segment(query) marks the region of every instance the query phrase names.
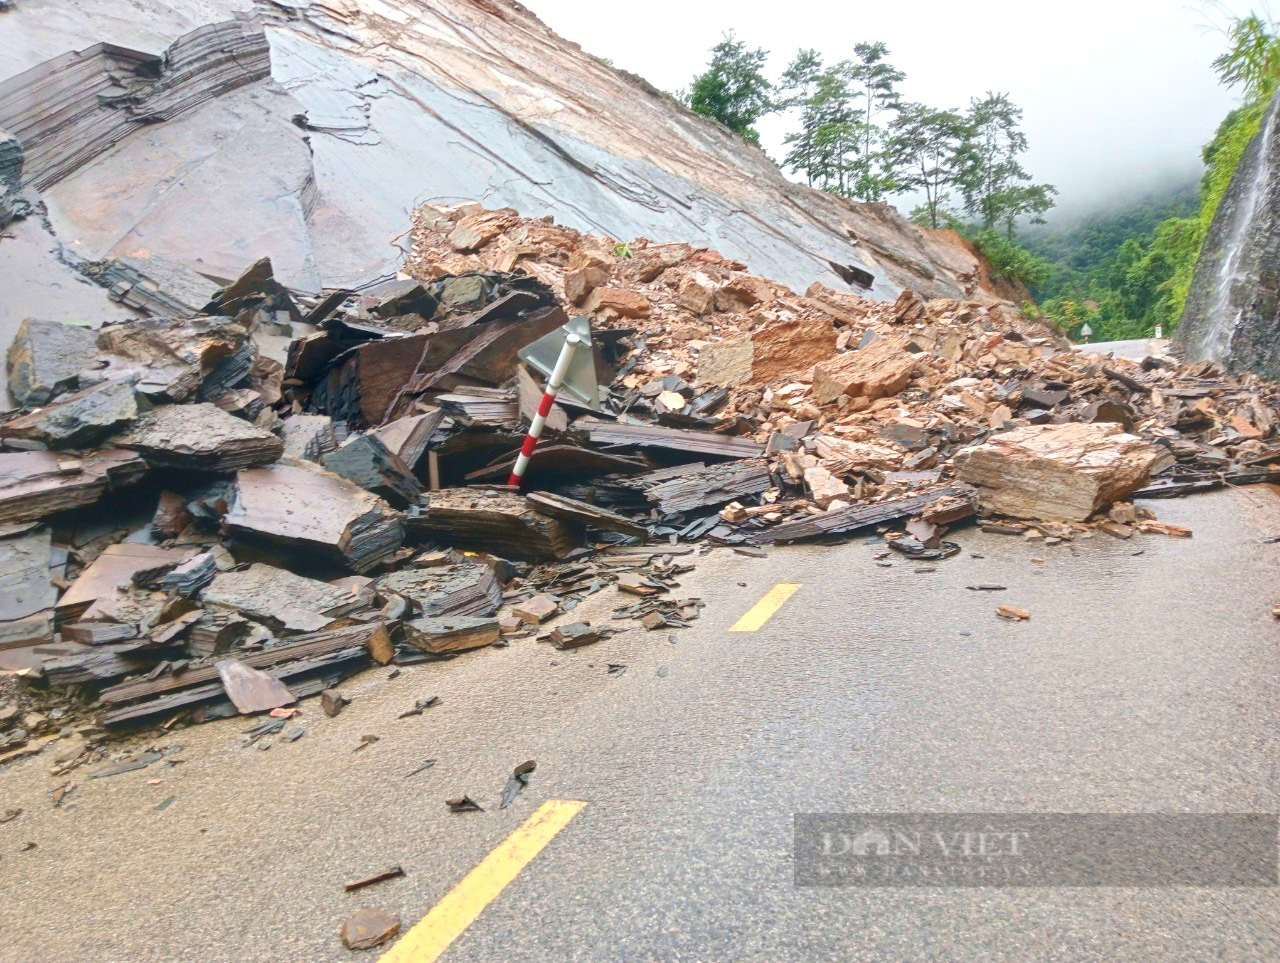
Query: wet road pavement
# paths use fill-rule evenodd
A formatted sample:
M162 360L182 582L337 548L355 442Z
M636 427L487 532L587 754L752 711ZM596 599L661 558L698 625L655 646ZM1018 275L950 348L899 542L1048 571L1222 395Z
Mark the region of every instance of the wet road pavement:
M1156 504L1161 520L1195 528L1195 539L1095 537L1054 548L965 528L956 536L965 553L927 573L896 555L884 569L863 539L832 548L773 549L765 560L718 550L701 560L680 591L709 603L695 629L629 633L568 654L526 641L439 664L370 672L342 686L354 702L334 720L306 702L303 739L264 751L241 747L244 720L215 723L151 742L184 746L185 764L90 781L76 773L77 790L59 810L50 807L48 761L26 760L0 772L0 808L23 806L25 814L0 828L0 961L319 961L352 959L336 937L341 921L362 905L399 913L407 930L546 799L582 799L588 804L451 947L445 960L1268 960L1280 958L1280 899L1276 889L809 889L793 885L792 814L808 812L1277 812L1276 748L1280 732L1280 627L1271 616L1279 569L1280 499L1259 489ZM730 633L727 628L779 581L802 587L758 632ZM528 789L507 811L496 806L511 767L531 757L539 764ZM407 876L351 895L341 884L395 862ZM450 815L442 801L467 792L486 812ZM1001 602L1031 610L1029 623L1004 623L993 615ZM395 718L429 694L443 701L418 718ZM976 583L1007 585L1001 594L968 591ZM365 733L381 740L353 753ZM406 778L427 757L435 768Z

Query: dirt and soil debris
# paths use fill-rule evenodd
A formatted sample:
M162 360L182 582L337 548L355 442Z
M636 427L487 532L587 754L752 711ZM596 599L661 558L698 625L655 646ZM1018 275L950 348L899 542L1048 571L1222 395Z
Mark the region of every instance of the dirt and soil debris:
M418 663L533 638L568 651L627 628L680 629L699 617L702 600L680 597L680 576L716 546L758 556L766 545L873 532L908 559L942 562L958 553L956 529L967 522L1052 546L1095 536L1188 535L1132 501L1280 479L1276 385L1158 357L1138 363L1082 353L1010 304L902 297L884 303L814 285L801 295L705 248L598 237L474 204L417 211L411 256L400 279L308 298L290 293L262 260L222 287L197 315L80 327L29 320L8 352L9 380L18 406L0 418L0 765L45 750L60 774L80 765L170 762L168 745L118 760L110 736L150 726L167 737L183 725L238 714L270 713L260 740L298 737L282 726L300 700L318 694L328 715L341 712L340 680L375 665ZM517 355L573 318L590 319L597 398L559 397L521 488L504 485L546 378ZM616 595L611 617L590 623L574 613L586 597ZM1031 617L1003 605L1001 618Z

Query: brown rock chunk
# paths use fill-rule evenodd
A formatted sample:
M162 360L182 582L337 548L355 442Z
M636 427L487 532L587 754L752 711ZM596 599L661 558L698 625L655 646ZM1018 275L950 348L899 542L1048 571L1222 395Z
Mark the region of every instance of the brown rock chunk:
M380 625L371 632L366 642L366 647L372 659L380 665L386 665L394 661L396 648L392 638L391 634L385 626ZM384 617L386 613L385 607L383 613Z
M139 391L154 399L181 402L189 400L212 401L228 390L247 381L252 372L256 351L244 326L229 318L200 317L179 321L163 318L152 318L104 328L98 335L98 345L110 365L101 375L106 380L136 377Z
M728 338L705 347L700 354L698 361L698 380L700 384L727 387L748 384L752 379L753 346L750 336L745 334Z
M836 333L829 319L799 319L772 324L748 335L740 335L706 347L699 358L698 379L702 385L728 386L748 383L761 384L782 379L787 375L803 371L832 356L836 349Z
M151 524L152 535L161 540L176 538L192 523L192 516L187 506L187 500L181 495L170 490L163 490L159 496L156 511Z
M110 600L120 589L128 587L136 574L181 563L192 551L188 548L164 548L157 546L124 542L109 546L80 575L59 601L56 609L59 620L74 620L93 608L99 600Z
M404 643L434 654L467 650L490 645L500 639L499 622L493 618L461 616L447 616L438 618L422 618L405 622L403 628Z
M916 364L916 356L907 351L902 340L894 338L878 338L865 348L844 354L816 365L814 369L812 397L819 404L831 404L843 395L871 400L895 395L908 385Z
M604 638L604 634L601 630L594 628L587 622L577 622L559 626L553 629L546 638L555 648L563 650L573 649L597 642Z
M1160 457L1155 448L1143 439L1125 433L1118 424L1102 423L1027 426L994 436L985 443L960 453L958 478L978 486L982 507L989 511L1018 518L1083 521L1114 502L1126 498L1147 483L1151 467Z
M619 288L600 287L593 290L586 298L582 306L584 310L594 313L607 312L619 317L632 318L644 318L649 316L651 306L648 298L637 292Z
M607 258L597 252L579 251L570 257L564 278L565 297L570 303L579 304L597 288L606 283L611 278L613 265Z
M892 308L893 317L897 323L914 323L928 320L928 310L922 299L912 291L904 288Z
M851 500L848 486L841 480L830 473L826 468L815 466L804 470L804 479L812 500L818 507L825 510L837 502L849 504Z
M360 910L347 920L341 928L340 935L345 946L351 950L360 950L373 948L389 941L399 933L401 923L398 917L381 910L365 908Z
M719 287L714 280L701 272L694 272L683 279L678 290L678 302L679 306L700 316L714 312L716 291Z
M764 383L782 379L786 376L807 370L817 363L831 357L836 351L836 333L830 319L799 319L773 324L752 334L753 355L752 362L752 382Z
M327 717L333 718L339 715L349 700L338 690L326 689L320 693L322 709Z
M515 220L515 212L509 208L490 211L481 210L465 215L450 232L448 240L451 245L457 252L468 253L476 251L504 232Z
M876 307L876 302L857 295L836 291L815 281L806 291L805 296L808 300L815 302L818 306L840 324L852 325L864 323Z
M274 435L223 411L213 404L202 403L187 405L167 405L141 415L131 428L113 440L117 446L139 452L149 464L169 468L223 472L276 461L283 452L283 442Z
M69 509L91 504L107 491L131 484L146 473L145 463L135 453L114 449L74 457L44 451L0 452L0 523L26 521Z
M526 501L541 514L594 528L619 532L623 534L643 537L648 530L624 516L588 503L546 492L532 492L526 496Z
M1027 610L1008 605L1001 605L996 608L996 613L998 617L1007 621L1013 621L1017 622L1029 620L1032 614Z
M427 505L422 514L410 517L408 524L412 533L421 539L523 560L542 560L562 558L581 544L581 529L533 511L522 497L514 493L486 491L472 488L437 490L426 496Z
M410 601L428 617L460 615L477 616L491 616L497 612L502 598L502 589L491 566L470 562L420 569L406 569L381 576L377 582L378 591L385 597L391 593Z
M815 452L829 470L840 472L855 470L871 470L894 471L902 465L903 456L901 452L892 448L867 442L857 442L821 434L815 437Z
M9 391L20 405L39 405L47 403L76 384L80 372L89 366L96 352L96 333L86 328L54 321L27 319L22 322L7 354L7 370Z
M722 312L744 312L757 305L774 299L776 295L774 285L764 279L750 275L743 274L734 277L716 290L714 297L715 310Z
M515 605L512 610L513 614L529 623L540 624L555 616L560 610L559 603L545 595L536 595Z
M437 408L432 408L430 412L401 418L369 433L381 440L385 446L411 468L415 467L426 450L432 435L443 419L443 413Z
M274 630L313 631L362 606L365 598L344 588L307 578L263 564L255 564L245 571L220 572L200 594L205 605L237 612Z

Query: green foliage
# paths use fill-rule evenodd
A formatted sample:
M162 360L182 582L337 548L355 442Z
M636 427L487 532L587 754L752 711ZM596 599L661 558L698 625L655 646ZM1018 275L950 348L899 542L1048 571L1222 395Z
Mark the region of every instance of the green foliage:
M900 100L896 86L905 79L905 74L892 66L887 59L890 50L883 42L854 44L854 59L841 65L848 77L849 88L854 92L859 114L862 142L859 154L853 165L853 195L863 200L878 201L895 186L881 148L888 132L878 119L886 112L899 110Z
M1036 255L1012 241L1004 234L993 229L985 229L973 235L972 240L989 262L994 276L1015 283L1020 283L1033 289L1047 281L1052 271L1052 265L1045 259Z
M949 218L950 189L955 183L960 170L959 155L970 133L966 118L956 110L936 110L918 102L901 106L889 130L885 151L888 168L892 173L895 188L900 191L924 191L926 202L911 215L919 224L935 228L942 226Z
M1169 328L1176 326L1183 313L1192 283L1197 259L1222 199L1248 146L1260 130L1268 105L1280 82L1280 38L1275 24L1252 13L1235 20L1228 31L1229 48L1212 63L1224 85L1241 87L1245 100L1242 106L1228 114L1203 152L1206 170L1201 182L1199 211L1194 216L1161 226L1157 233L1172 268L1171 275L1164 285L1166 311L1164 317Z
M1226 117L1202 154L1206 169L1197 190L1186 188L1090 219L1066 231L1034 233L1028 237L1031 248L1054 263L1050 278L1035 291L1045 312L1073 335L1088 322L1097 341L1149 336L1157 324L1171 334L1183 314L1200 252L1221 202L1251 141L1257 136L1271 98L1280 82L1280 40L1274 23L1252 14L1235 20L1227 30L1228 48L1213 64L1223 84L1241 88L1245 102Z
M1178 226L1170 226L1169 230L1176 234L1177 250L1180 254L1168 284L1168 324L1173 327L1181 317L1189 294L1199 253L1224 194L1248 145L1259 132L1268 102L1264 97L1231 112L1221 124L1213 141L1204 149L1203 154L1207 168L1201 182L1199 213Z
M1033 184L1020 159L1028 148L1028 141L1021 128L1022 110L1015 105L1007 94L989 91L983 99L972 99L967 117L968 135L958 152L956 183L964 199L965 212L977 220L987 232L1002 224L1009 241L1013 242L1016 223L1024 219L1033 224L1043 223L1043 216L1054 204L1055 187L1047 184Z
M1044 313L1073 335L1086 321L1092 327L1094 340L1111 340L1149 336L1157 323L1169 328L1173 315L1172 280L1179 264L1197 257L1200 242L1190 233L1188 216L1199 208L1194 185L1183 185L1141 200L1123 208L1099 212L1065 227L1026 232L1026 246L1052 264L1051 275L1034 289Z
M772 86L762 73L769 54L763 49L750 50L730 32L712 50L712 58L705 72L694 78L688 91L688 106L696 112L715 119L753 143L759 143L759 136L754 126L759 119L773 110Z
M1212 63L1223 85L1242 88L1245 99L1251 101L1267 97L1280 81L1280 40L1274 23L1252 12L1232 22L1227 32L1229 48Z
M881 200L896 188L885 150L889 127L882 117L899 109L897 86L906 76L887 61L889 50L883 43L859 43L854 46L854 57L826 68L815 50L800 50L783 73L778 88L782 95L778 102L779 109L799 109L800 128L785 137L789 150L782 163L792 170L804 174L809 184L837 194L868 200Z
M777 103L780 109L800 108L800 129L785 136L785 144L790 148L783 161L783 165L798 173L803 173L811 187L822 178L827 163L819 144L819 133L824 124L824 109L831 95L828 87L830 79L816 50L800 50L784 72L777 88L781 95Z

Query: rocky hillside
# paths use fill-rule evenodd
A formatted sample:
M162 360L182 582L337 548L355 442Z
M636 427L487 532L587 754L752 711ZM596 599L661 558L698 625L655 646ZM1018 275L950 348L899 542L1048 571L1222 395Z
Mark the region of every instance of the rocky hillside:
M814 282L877 299L894 299L906 287L925 296L1000 300L972 249L954 234L918 230L887 206L856 204L789 183L758 149L554 34L519 4L498 0L329 0L325 3L236 0L157 0L122 16L120 0L19 0L0 14L0 210L21 215L0 243L0 271L19 280L0 307L0 325L11 331L24 316L100 321L135 312L199 306L213 279L223 281L268 254L281 280L303 292L364 282L399 268L412 209L421 203L477 200L608 236L709 246L798 291ZM83 280L86 272L114 292L117 305Z

